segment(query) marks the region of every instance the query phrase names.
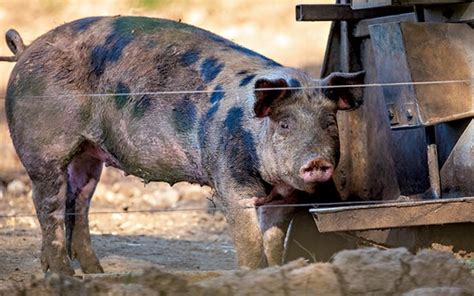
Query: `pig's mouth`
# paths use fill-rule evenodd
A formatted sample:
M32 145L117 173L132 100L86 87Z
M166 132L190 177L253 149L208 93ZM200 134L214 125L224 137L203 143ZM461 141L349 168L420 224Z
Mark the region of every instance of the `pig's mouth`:
M334 170L333 165L328 161L322 158L317 158L312 160L300 168L299 172L299 176L303 179L304 183L320 183L328 181L332 177Z

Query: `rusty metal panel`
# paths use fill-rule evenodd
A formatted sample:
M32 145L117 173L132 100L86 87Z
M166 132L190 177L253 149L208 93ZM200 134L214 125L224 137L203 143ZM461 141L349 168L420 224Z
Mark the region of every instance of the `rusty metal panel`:
M433 125L439 123L474 116L474 85L471 80L474 75L474 32L467 24L405 23L389 23L369 26L370 34L374 50L378 81L382 83L415 82L458 80L470 80L470 82L436 84L384 86L383 91L386 102L394 115L391 123L393 128L401 128Z
M418 129L398 130L391 130L391 139L394 144L391 147L391 154L396 165L395 169L397 176L401 194L406 196L413 195L424 192L430 188L427 161L427 145L425 133L423 129L419 128Z
M377 71L377 82L384 83L405 82L412 81L411 75L406 57L406 51L399 23L393 23L379 24L369 26L370 36L374 53L374 58ZM386 86L382 88L383 96L388 107L390 120L392 126L417 126L420 124L416 113L413 104L415 100L415 91L413 85L402 85L398 86Z
M400 23L407 51L407 58L413 81L471 80L471 82L463 83L432 85L419 85L415 86L420 117L422 124L428 125L474 116L474 84L472 80L474 76L474 31L468 24L430 24Z
M359 109L349 112L338 112L338 122L341 146L341 155L338 167L335 172L334 180L341 198L345 200L355 197L366 200L379 198L388 199L394 199L401 195L398 185L396 166L391 152L393 145L390 127L381 93L381 88L366 88L364 92L364 103ZM322 68L321 76L323 77L335 71L356 71L362 69L366 70L366 81L374 81L376 77L376 72L370 40L366 39L356 41L341 21L332 24ZM421 154L426 158L426 152ZM417 172L416 176L421 176Z
M471 121L467 128L466 128L454 147L441 169L440 176L441 174L441 183L443 192L443 196L459 196L474 195L474 120Z
M365 88L364 93L364 103L359 109L349 112L339 112L337 116L340 135L341 156L339 164L335 172L334 180L342 199L348 199L352 197L368 200L380 198L387 199L395 199L400 195L394 161L390 152L393 145L390 136L391 131L384 104L381 98L380 88ZM352 58L353 53L359 53L363 69L366 71L366 81L373 81L376 76L376 70L372 58L372 50L369 40L364 40L360 43L347 42L348 48L340 50L341 56L345 53L348 57L347 70L341 64L341 71L354 69L353 63L358 61ZM345 60L341 57L340 61Z
M436 225L453 223L474 222L474 197L416 201L384 203L372 205L311 209L316 224L320 232L344 231L378 229L413 226L426 225Z

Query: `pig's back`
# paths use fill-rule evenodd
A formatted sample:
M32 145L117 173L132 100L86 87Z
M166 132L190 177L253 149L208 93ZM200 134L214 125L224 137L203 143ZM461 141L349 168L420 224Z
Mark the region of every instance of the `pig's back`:
M142 89L151 75L156 79L165 76L170 79L181 74L179 68L189 68L195 70L195 79L201 79L204 84L210 84L219 75L229 75L228 70L235 74L241 72L255 72L262 68L279 66L276 62L208 31L185 24L168 20L142 17L122 17L92 17L78 20L58 27L41 36L28 47L20 58L14 71L24 75L36 75L48 85L55 84L54 90L67 88L73 91L109 91L111 81L126 80L132 82ZM176 83L161 81L155 85L147 85L149 91L176 89Z

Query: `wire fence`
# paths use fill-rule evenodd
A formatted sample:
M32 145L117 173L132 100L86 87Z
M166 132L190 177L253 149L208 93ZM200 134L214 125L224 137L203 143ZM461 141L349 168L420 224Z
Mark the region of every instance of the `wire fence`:
M274 90L297 90L320 89L353 88L378 87L392 87L416 85L430 85L453 84L459 84L464 83L471 84L474 82L474 78L469 79L457 80L422 81L416 82L411 81L407 82L377 83L342 85L333 85L327 86L323 85L273 88L260 88L255 90L261 91ZM219 93L227 92L226 90L217 89L213 90L181 90L140 92L120 93L108 93L72 94L48 95L24 96L30 98L68 97L94 97L127 96L158 95L200 94ZM242 209L253 209L287 208L291 207L296 208L315 208L337 206L351 206L390 203L395 202L392 200L374 200L370 201L345 201L329 203L309 203L287 204L267 204L255 206L250 206L232 207ZM171 208L149 209L98 211L90 211L90 215L130 214L137 213L165 213L183 211L226 211L231 209L231 207L196 207L184 208L175 207ZM0 219L36 217L35 214L28 213L6 214L0 212ZM83 215L76 213L66 213L63 215ZM6 96L2 96L0 100L4 100ZM398 201L402 203L405 201Z
M454 84L460 84L464 83L471 84L474 82L474 78L469 79L455 80L446 80L424 81L412 82L414 81L404 82L376 83L358 84L334 85L324 85L304 86L292 87L260 88L254 89L257 91L284 90L299 90L322 89L358 88L375 87L391 87L417 85L431 85ZM105 97L128 96L159 95L169 95L192 94L201 94L224 93L227 91L223 89L215 89L213 90L180 90L158 91L131 92L121 93L96 93L80 94L76 93L66 94L44 95L32 95L22 96L20 97L35 98L48 98L55 97L53 98L68 97ZM0 99L4 100L6 96L2 96ZM315 80L315 82L319 82L319 80Z
M378 200L356 201L321 202L309 203L300 203L292 204L288 203L274 204L268 204L253 206L254 205L242 206L226 206L228 207L220 206L198 207L174 207L154 209L139 209L131 210L127 209L117 210L109 210L93 211L89 212L89 215L100 215L123 214L152 213L188 212L191 211L226 211L236 209L244 210L249 209L269 209L292 208L322 208L331 207L354 206L392 204L395 202L401 204L409 202L411 201L407 199L408 200ZM27 213L5 214L0 212L0 219L37 217L35 214ZM64 213L59 216L73 216L84 215L83 213Z

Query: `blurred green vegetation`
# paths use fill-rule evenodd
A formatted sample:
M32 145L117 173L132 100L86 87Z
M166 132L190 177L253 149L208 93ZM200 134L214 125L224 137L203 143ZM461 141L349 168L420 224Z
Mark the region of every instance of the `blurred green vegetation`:
M474 276L474 258L469 258L471 259L467 259L465 260L465 264L467 264L471 269Z
M172 0L130 0L129 2L131 7L145 8L147 9L156 8L164 6L168 4L171 4Z

